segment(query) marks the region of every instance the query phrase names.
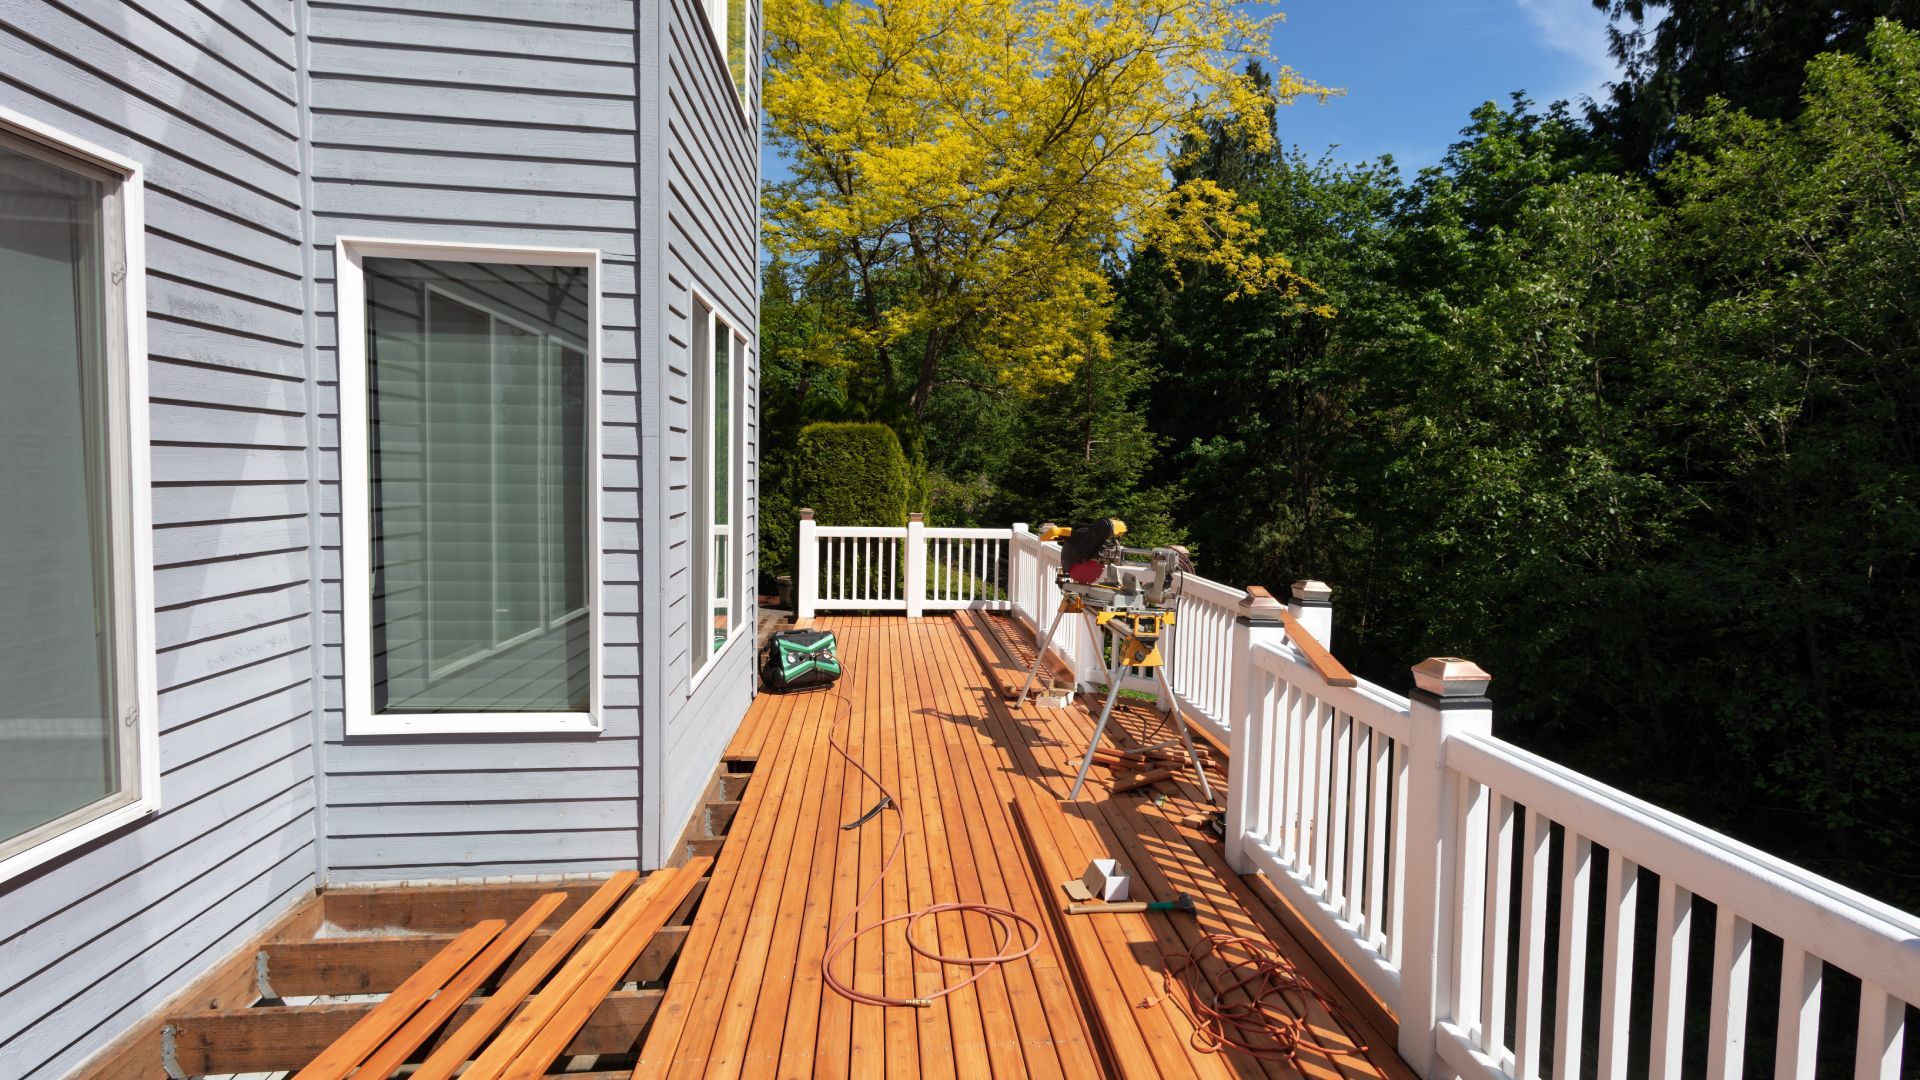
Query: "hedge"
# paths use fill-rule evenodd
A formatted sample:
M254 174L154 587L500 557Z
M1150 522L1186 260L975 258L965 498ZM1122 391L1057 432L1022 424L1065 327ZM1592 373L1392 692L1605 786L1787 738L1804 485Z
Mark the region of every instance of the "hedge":
M909 467L896 434L886 425L873 422L821 422L808 425L799 432L793 459L791 495L793 507L811 507L819 524L841 526L905 526L907 519L911 484Z

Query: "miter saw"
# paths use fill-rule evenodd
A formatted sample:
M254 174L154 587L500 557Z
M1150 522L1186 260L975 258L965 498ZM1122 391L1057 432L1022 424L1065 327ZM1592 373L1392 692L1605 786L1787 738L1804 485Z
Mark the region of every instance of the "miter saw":
M1041 541L1061 544L1061 561L1054 580L1060 596L1058 608L1036 650L1034 661L1015 704L1023 705L1062 621L1071 613L1085 615L1096 647L1106 637L1107 698L1068 800L1078 797L1128 669L1151 669L1206 797L1212 802L1213 795L1176 700L1166 682L1162 644L1170 638L1176 619L1175 607L1184 575L1195 570L1187 549L1176 546L1140 548L1122 544L1128 528L1122 520L1107 518L1074 526L1043 525L1037 535Z

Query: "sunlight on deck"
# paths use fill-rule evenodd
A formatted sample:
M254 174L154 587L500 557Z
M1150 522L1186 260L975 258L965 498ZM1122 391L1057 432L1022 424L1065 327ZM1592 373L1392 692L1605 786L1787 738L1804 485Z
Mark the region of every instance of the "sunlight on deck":
M833 691L759 697L728 754L758 762L640 1059L637 1075L1146 1076L1407 1077L1382 1035L1303 996L1304 1040L1350 1049L1370 1039L1372 1057L1301 1050L1294 1061L1203 1050L1189 1015L1165 995L1164 962L1212 933L1269 940L1326 990L1331 990L1252 887L1229 871L1203 821L1207 806L1191 782L1162 784L1163 806L1147 791L1116 796L1093 784L1077 805L1061 803L1092 725L1082 709L1011 709L1001 692L1012 662L981 613L950 618L848 617L814 621L839 633L847 675ZM831 930L875 877L903 825L906 852L860 917L861 925L937 903L988 902L1024 913L1047 931L1037 951L922 1009L855 1005L823 984L819 965ZM900 997L925 996L969 973L913 954L900 922L860 939L835 971L861 989ZM1111 855L1133 870L1135 899L1193 896L1198 912L1064 916L1060 884L1093 857ZM943 914L921 925L921 941L937 953L984 955L998 951L990 923L977 915ZM843 831L877 802L880 792L827 745L829 735L902 797L902 810ZM1123 716L1118 745L1129 745L1155 722L1147 709ZM1015 803L1037 835L1031 851L1016 827ZM1201 971L1225 990L1225 965L1210 960Z

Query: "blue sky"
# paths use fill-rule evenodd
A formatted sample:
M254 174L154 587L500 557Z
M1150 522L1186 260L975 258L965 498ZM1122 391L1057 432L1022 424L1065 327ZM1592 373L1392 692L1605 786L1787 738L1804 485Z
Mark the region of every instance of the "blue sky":
M1316 156L1331 149L1335 159L1355 162L1391 153L1406 176L1438 162L1478 104L1524 90L1539 103L1603 96L1605 84L1618 76L1615 64L1606 54L1605 17L1586 0L1295 0L1278 6L1287 16L1274 35L1270 56L1317 82L1347 90L1324 106L1308 99L1280 111L1280 137ZM786 172L770 147L763 152L767 180L782 178Z
M1604 85L1617 77L1617 67L1606 53L1606 18L1586 0L1296 0L1279 6L1287 16L1274 35L1271 56L1315 81L1348 91L1324 106L1307 99L1281 111L1278 121L1281 138L1315 155L1334 145L1336 159L1355 162L1391 153L1406 175L1438 162L1478 104L1523 89L1538 102L1604 96Z

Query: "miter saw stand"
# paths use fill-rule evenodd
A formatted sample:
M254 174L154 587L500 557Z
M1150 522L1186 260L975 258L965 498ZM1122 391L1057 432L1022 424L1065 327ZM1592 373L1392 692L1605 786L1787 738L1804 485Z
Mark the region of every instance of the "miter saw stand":
M1043 637L1037 644L1035 657L1015 704L1023 706L1060 626L1071 613L1085 616L1094 642L1101 642L1103 629L1110 636L1106 699L1067 800L1077 799L1114 708L1128 668L1151 668L1176 730L1208 803L1215 801L1204 767L1194 748L1187 725L1167 679L1162 645L1171 638L1181 574L1193 570L1185 549L1172 547L1150 549L1122 547L1117 540L1126 533L1123 522L1112 520L1069 528L1044 524L1039 534L1041 541L1062 542L1062 565L1055 573L1061 601ZM1168 739L1145 750L1169 748L1176 740Z

